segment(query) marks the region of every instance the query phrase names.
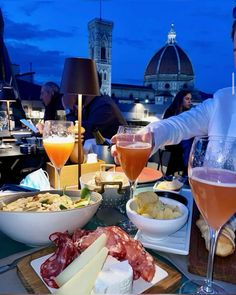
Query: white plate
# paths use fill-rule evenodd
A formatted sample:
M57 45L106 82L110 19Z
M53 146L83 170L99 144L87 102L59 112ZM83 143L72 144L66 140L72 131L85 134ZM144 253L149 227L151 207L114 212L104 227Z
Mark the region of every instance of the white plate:
M168 276L168 273L164 270L158 266L156 264L156 271L153 279L150 283L145 281L141 278L138 279L133 282L133 287L132 294L140 294L144 292L146 290L157 284L159 282ZM43 256L37 259L31 261L31 265L34 270L39 277L51 293L57 292L55 291L58 289L48 287L44 281L43 280L40 274L40 267L42 263L52 255L53 254L48 254L50 255Z
M141 231L138 231L136 235L135 234L135 239L139 240L145 248L149 248L149 249L161 251L169 253L184 255L188 255L189 253L190 238L191 230L192 218L192 214L193 200L191 192L189 189L182 189L180 193L182 195L186 197L188 201L189 216L186 224L180 230L164 239L160 240L157 240L150 238L147 237L149 236L143 235ZM148 189L145 190L143 187L142 191L147 191Z
M158 192L159 191L172 191L176 192L180 191L184 184L184 182L183 184L180 180L179 183L178 182L179 186L179 187L175 189L171 189L171 186L168 187L170 188L158 188L158 185L161 183L167 183L168 185L168 181L158 181L154 184L153 189L153 190Z

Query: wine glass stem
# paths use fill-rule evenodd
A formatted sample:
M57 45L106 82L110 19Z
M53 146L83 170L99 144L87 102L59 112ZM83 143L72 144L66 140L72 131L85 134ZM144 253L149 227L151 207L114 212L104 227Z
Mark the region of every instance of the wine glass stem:
M56 168L57 172L57 189L60 190L61 188L60 178L61 174L61 168Z
M129 180L130 186L130 198L131 200L134 196L134 192L136 188L137 183L137 179L136 181L133 181Z
M213 267L214 257L216 246L217 239L220 229L216 230L212 229L209 225L209 235L210 239L209 252L208 258L207 273L206 279L204 284L203 288L206 293L213 293L212 281L213 273Z

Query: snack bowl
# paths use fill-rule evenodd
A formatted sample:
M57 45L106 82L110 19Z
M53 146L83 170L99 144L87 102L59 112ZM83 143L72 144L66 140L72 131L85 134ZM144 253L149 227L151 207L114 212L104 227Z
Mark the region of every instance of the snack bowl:
M87 187L90 191L96 191L102 194L103 200L100 208L115 208L123 205L125 210L125 203L129 200L130 191L130 187L129 182L127 178L123 172L104 171L100 171L99 173L102 180L100 184L96 184L95 178L98 172L92 172L81 175L80 180L81 188Z
M151 218L141 215L138 212L137 214L138 206L135 198L129 200L126 205L126 209L127 215L131 221L141 232L145 239L153 241L163 239L176 232L184 226L187 221L189 212L187 207L182 203L173 199L168 198L164 197L159 197L159 200L163 203L167 205L173 206L177 206L181 212L181 216L175 218L167 219L159 219Z
M79 208L62 210L60 211L46 211L42 212L32 211L4 211L2 210L3 203L8 204L20 198L24 198L37 195L40 193L44 193L48 192L52 194L57 194L61 195L63 194L62 190L48 190L48 191L17 193L4 196L0 199L0 230L14 240L32 246L42 246L50 243L49 237L52 233L60 231L61 232L67 232L72 233L77 228L81 228L88 223L96 212L102 200L101 194L94 192L91 193L91 204ZM80 198L80 191L68 191L66 193L72 200L76 200Z

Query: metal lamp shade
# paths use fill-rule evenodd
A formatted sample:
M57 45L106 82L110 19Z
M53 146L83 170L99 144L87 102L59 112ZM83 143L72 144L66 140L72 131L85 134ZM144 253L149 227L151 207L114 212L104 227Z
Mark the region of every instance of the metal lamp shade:
M62 94L74 94L89 95L94 96L99 95L99 86L97 73L96 66L94 60L86 58L66 58L65 61L64 68L62 76L61 85L60 89Z

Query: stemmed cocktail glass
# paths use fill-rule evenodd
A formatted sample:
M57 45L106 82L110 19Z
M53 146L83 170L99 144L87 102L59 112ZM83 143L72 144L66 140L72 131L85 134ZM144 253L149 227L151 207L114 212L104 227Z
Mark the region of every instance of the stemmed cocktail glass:
M236 211L236 138L228 137L197 137L194 141L190 155L188 172L189 176L189 180L193 196L200 212L208 225L210 241L206 280L188 281L181 287L180 293L187 294L221 294L226 293L224 289L212 282L213 274L213 264L217 238L222 226L225 224Z
M134 192L138 178L146 164L151 153L152 145L152 139L151 132L147 129L143 127L133 126L120 126L117 133L116 138L116 147L118 154L118 158L123 171L129 180L130 186L130 198L133 198ZM126 224L128 225L124 226L127 231L133 232L134 226Z
M75 136L73 126L74 126L73 122L67 121L56 121L50 120L45 122L43 133L43 144L47 154L50 160L57 171L58 177L58 189L60 189L60 175L62 167L64 166L70 155L73 149L75 140Z

